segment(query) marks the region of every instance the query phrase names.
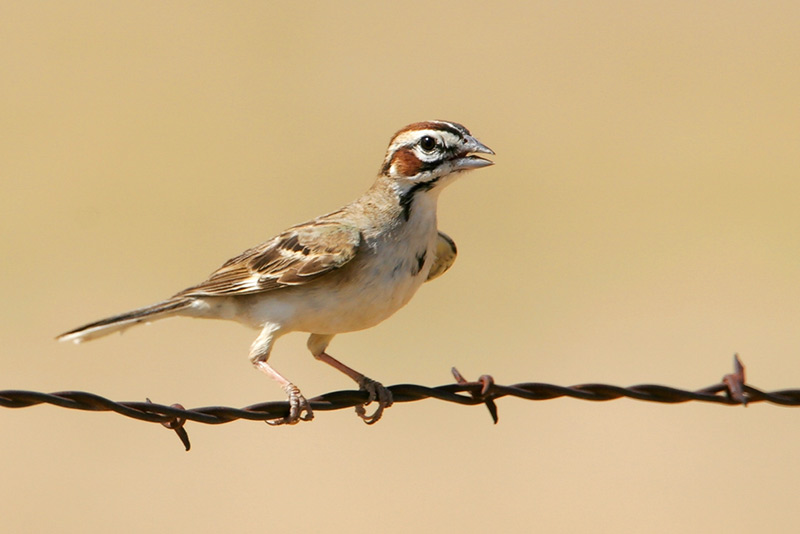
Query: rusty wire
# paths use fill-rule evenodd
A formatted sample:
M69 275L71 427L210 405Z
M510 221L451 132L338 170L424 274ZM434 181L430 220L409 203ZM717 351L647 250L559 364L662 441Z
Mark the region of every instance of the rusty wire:
M498 421L496 400L507 396L530 400L545 400L567 397L590 401L607 401L622 398L653 402L674 404L694 401L730 405L746 405L750 403L765 402L785 406L800 406L800 389L764 392L745 383L744 367L735 355L733 373L725 375L720 383L699 390L691 391L665 386L648 384L625 387L603 384L584 384L567 387L543 383L522 383L506 386L495 384L491 376L483 375L475 382L466 381L455 368L452 368L457 383L435 387L407 384L389 386L396 404L432 398L463 405L486 404L494 422ZM51 393L17 390L0 390L0 406L8 408L22 408L42 404L49 404L66 408L90 411L112 411L130 418L161 424L176 431L188 452L190 445L184 425L187 420L207 424L222 424L241 419L263 421L285 417L288 413L288 402L265 402L241 408L214 406L186 409L178 403L170 406L153 403L148 399L144 402L116 402L92 393L73 391ZM347 390L327 393L308 400L313 411L329 411L359 406L368 400L366 391Z

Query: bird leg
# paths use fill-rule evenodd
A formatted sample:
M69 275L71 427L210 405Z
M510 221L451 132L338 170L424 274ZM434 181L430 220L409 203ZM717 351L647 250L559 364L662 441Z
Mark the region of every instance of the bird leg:
M268 322L250 348L250 360L255 367L280 384L288 396L289 414L285 417L280 419L267 421L270 425L295 424L301 420L306 421L313 419L313 412L308 402L303 396L298 388L274 369L267 362L275 339L279 334L281 328Z
M378 382L371 379L340 362L328 354L324 351L314 356L319 360L330 365L348 376L358 384L360 389L365 391L369 394L368 401L363 405L356 406L355 410L358 416L362 418L366 424L375 424L381 417L385 408L390 407L393 403L392 392ZM378 406L370 416L366 414L365 406L373 402L377 400Z
M270 366L266 361L254 361L255 367L263 372L279 383L283 388L287 394L290 408L289 413L286 417L275 420L268 420L267 423L271 425L295 424L301 420L306 421L312 420L314 416L310 405L298 388ZM305 415L300 415L305 411Z

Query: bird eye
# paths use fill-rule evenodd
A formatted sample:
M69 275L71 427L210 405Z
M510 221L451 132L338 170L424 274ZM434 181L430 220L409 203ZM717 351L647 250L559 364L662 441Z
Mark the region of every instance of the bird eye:
M431 136L425 136L420 139L419 144L423 151L427 152L431 152L437 145L436 139Z

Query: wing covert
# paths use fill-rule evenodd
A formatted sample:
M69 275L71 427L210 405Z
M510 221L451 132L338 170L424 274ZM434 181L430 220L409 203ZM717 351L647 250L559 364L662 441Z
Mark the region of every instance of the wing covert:
M346 264L355 256L361 240L358 228L338 222L318 221L291 228L271 240L252 248L229 260L204 282L180 292L175 296L190 296L241 295L263 292L287 286L302 285Z

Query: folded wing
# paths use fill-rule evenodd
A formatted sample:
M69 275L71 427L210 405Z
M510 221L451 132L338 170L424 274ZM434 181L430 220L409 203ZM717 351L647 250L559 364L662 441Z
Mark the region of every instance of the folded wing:
M180 292L175 296L212 296L253 294L285 287L305 284L343 266L355 257L361 240L360 232L357 228L338 222L318 221L291 228L271 240L250 249L228 261L203 282Z

